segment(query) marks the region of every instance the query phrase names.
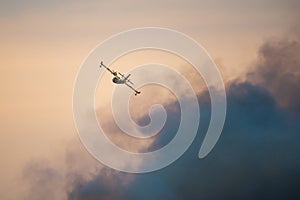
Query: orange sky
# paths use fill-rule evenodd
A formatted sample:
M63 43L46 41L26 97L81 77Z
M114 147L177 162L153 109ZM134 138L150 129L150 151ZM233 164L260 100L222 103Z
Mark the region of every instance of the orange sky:
M170 28L184 33L192 37L205 47L219 67L225 79L229 79L241 76L248 68L255 57L258 46L267 38L283 35L296 27L298 20L299 3L295 0L286 1L282 0L214 1L164 1L154 2L135 0L98 2L94 1L87 3L83 1L53 1L46 3L32 0L27 3L22 2L16 3L8 1L1 2L0 9L0 88L1 93L0 104L1 108L0 117L1 150L0 191L0 199L16 199L23 194L12 192L13 188L18 182L18 178L27 162L40 157L54 161L56 149L63 149L66 141L77 137L72 117L72 91L77 72L82 62L96 45L113 34L132 28L148 26L154 26Z

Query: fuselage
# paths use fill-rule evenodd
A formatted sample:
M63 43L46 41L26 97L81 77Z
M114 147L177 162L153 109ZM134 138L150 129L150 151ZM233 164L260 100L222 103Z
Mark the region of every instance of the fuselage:
M118 84L124 84L125 82L126 81L117 77L114 77L112 80L113 83Z

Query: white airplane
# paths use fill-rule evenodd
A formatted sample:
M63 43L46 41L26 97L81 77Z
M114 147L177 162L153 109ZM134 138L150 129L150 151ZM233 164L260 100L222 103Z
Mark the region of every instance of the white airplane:
M125 75L120 73L121 72L114 71L104 65L102 61L101 60L100 67L100 68L103 67L109 71L114 77L112 80L113 83L118 84L124 84L130 88L135 92L135 96L141 93L141 92L137 90L129 84L132 84L133 86L133 82L130 81L129 78L131 74L128 74L126 77Z

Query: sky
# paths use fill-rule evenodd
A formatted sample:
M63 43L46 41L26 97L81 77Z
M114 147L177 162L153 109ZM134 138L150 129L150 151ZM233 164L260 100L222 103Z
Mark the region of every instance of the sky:
M0 128L1 140L0 199L188 199L298 199L300 195L299 191L300 163L299 153L300 107L299 97L300 73L299 67L300 63L299 16L300 4L298 0L210 1L136 1L93 1L40 1L31 0L27 1L0 1L0 85L1 97ZM201 110L200 128L194 142L181 158L168 167L155 172L144 174L127 174L107 168L93 158L80 142L73 119L72 106L72 94L75 79L81 65L93 49L100 43L112 35L129 29L149 26L170 28L188 34L205 48L217 65L225 82L227 97L227 112L225 124L221 137L214 149L206 158L201 160L196 157L207 126L210 113L210 100L200 77L190 77L192 68L179 57L161 52L136 52L122 57L114 63L126 71L132 66L148 62L162 62L172 66L186 76L196 91ZM145 95L131 101L130 108L135 119L146 124L148 108L154 103L160 102L164 105L170 117L162 131L162 136L150 141L139 142L128 139L116 126L107 107L114 86L109 82L110 75L106 73L99 84L107 86L104 91L97 91L96 102L97 117L110 133L110 138L122 147L135 151L154 149L167 144L177 126L180 114L177 110L177 102L172 93L156 86L147 86Z

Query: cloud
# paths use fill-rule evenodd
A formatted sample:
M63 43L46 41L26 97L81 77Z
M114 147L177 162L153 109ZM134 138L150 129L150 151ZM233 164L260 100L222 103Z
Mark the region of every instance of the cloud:
M63 150L59 150L57 153L64 156L54 158L55 163L48 160L36 159L29 162L23 170L23 184L26 185L28 193L24 193L25 199L67 199L69 194L74 195L73 191L81 185L84 185L92 181L96 177L105 177L106 184L108 185L109 183L110 171L106 169L87 152L78 140L71 140L66 145L67 147ZM111 183L109 187L113 187Z
M59 189L59 194L51 193L48 198L60 196L59 199L199 199L300 199L299 187L300 167L299 143L300 139L300 113L298 97L299 85L299 59L297 55L300 55L299 40L283 40L267 41L259 50L259 58L253 71L249 73L246 81L233 81L227 84L227 95L228 101L227 116L223 132L218 143L210 154L201 160L197 157L200 146L209 123L210 113L210 104L208 92L200 93L198 97L201 109L201 121L197 136L193 143L183 156L171 165L161 170L150 173L136 175L119 172L104 167L89 157L78 142L67 150L64 167L51 166L47 163L38 164L30 163L25 170L25 179L30 183L31 193L37 192L34 197L38 199L43 194ZM178 128L178 120L181 116L176 102L169 102L165 107L170 117L160 135L152 142L143 147L151 150L156 149L168 143L173 137L172 133ZM147 117L139 119L143 122ZM45 187L41 187L44 183Z
M69 195L69 199L95 199L99 198L116 199L259 199L263 198L282 199L296 197L300 195L298 191L299 184L297 178L299 174L300 160L298 142L300 138L299 132L300 128L296 123L290 123L289 118L291 117L288 112L280 107L270 92L264 87L248 82L232 82L227 86L228 104L228 112L224 130L219 142L206 159L199 160L197 156L202 139L207 128L210 109L207 93L203 93L199 97L203 113L198 134L196 140L184 155L170 166L156 172L138 175L132 175L124 173L114 173L112 187L100 173L90 181L76 187ZM166 123L165 133L176 128L176 123ZM154 145L165 143L170 136L163 137L163 133ZM179 114L171 109L173 105L167 105L166 109L174 115ZM123 185L120 180L127 179L130 175L130 181Z
M72 200L79 199L86 199L90 200L103 199L122 199L122 194L124 189L124 185L128 184L127 183L126 178L131 178L129 177L124 177L127 175L123 174L123 175L119 172L107 168L103 168L91 181L85 182L77 182L74 186L73 190L68 194L68 199Z
M25 182L30 181L30 185L28 186L28 190L32 192L25 195L25 199L31 199L35 200L42 199L48 200L53 199L58 199L62 197L61 194L64 194L63 175L61 171L57 170L54 168L49 167L49 163L45 162L38 160L40 161L35 161L29 164L25 167L23 171L24 177L23 177Z
M299 71L300 63L300 34L296 33L292 38L282 39L273 39L268 41L260 47L258 54L259 58L256 64L254 71L248 74L248 79L253 81L255 83L267 88L276 99L279 103L282 106L293 112L300 112L300 100L299 102L300 94L300 69Z

